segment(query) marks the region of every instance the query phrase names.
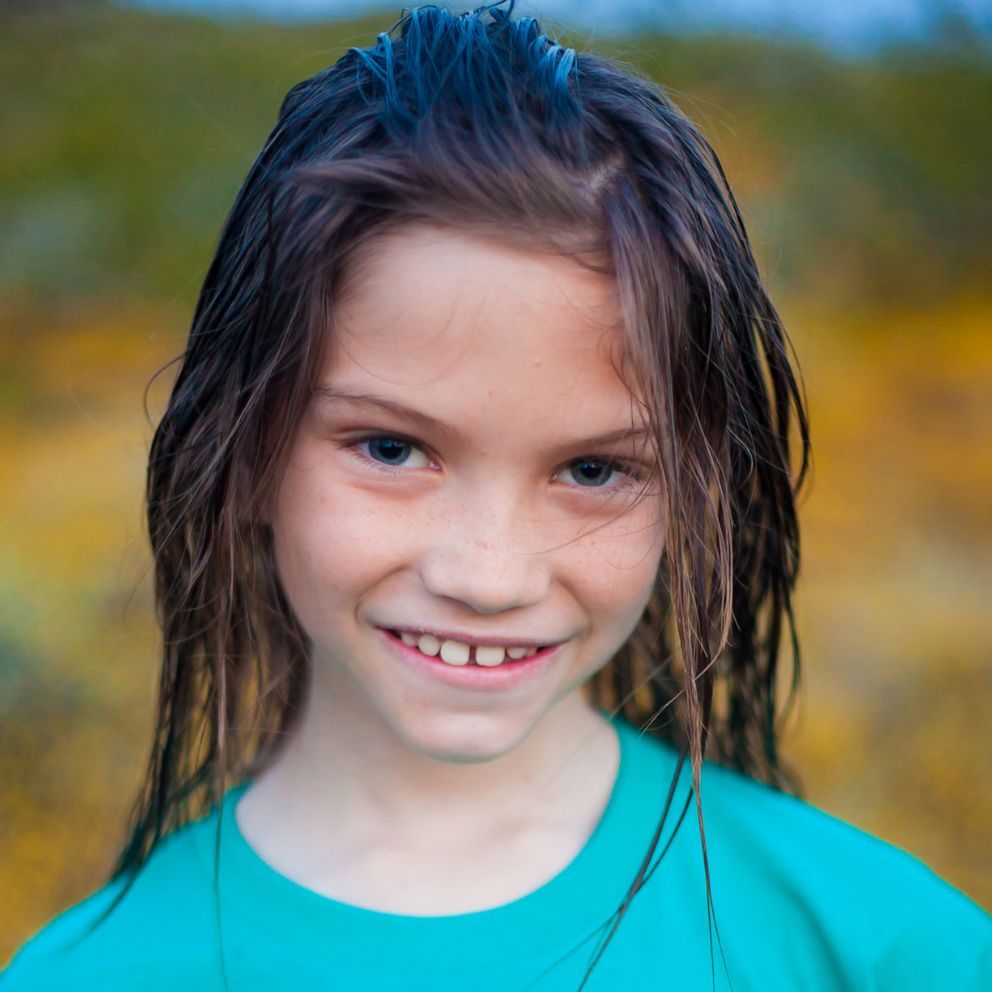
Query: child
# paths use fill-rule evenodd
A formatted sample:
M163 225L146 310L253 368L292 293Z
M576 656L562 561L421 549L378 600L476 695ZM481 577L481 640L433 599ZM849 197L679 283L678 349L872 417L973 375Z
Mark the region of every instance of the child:
M409 10L394 30L294 88L235 202L202 291L181 369L149 457L148 508L164 654L155 744L130 833L110 882L34 936L0 981L3 990L574 990L578 989L975 990L992 988L992 919L914 859L790 797L776 749L776 659L785 622L799 669L790 598L799 566L795 495L806 475L807 419L781 323L760 282L738 210L711 148L656 88L605 59L559 47L509 3L459 15L431 6ZM789 454L792 427L802 448L795 479Z

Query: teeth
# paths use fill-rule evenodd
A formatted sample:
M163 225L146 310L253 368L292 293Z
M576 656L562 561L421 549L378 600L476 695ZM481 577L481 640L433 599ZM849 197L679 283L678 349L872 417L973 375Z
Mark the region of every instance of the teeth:
M420 636L417 642L418 649L423 653L432 657L437 655L441 647L441 643L434 635L425 634Z
M475 659L477 664L486 667L493 667L498 665L504 660L505 650L502 646L477 646L475 652Z
M440 655L443 661L450 665L462 666L467 664L469 660L471 650L469 645L455 641L445 640L440 647Z
M440 656L441 660L450 665L463 666L472 661L482 667L496 667L506 659L517 660L530 657L537 653L538 647L475 646L452 640L442 640L431 634L417 634L406 631L398 631L399 636L404 644L417 647L420 652L431 657Z

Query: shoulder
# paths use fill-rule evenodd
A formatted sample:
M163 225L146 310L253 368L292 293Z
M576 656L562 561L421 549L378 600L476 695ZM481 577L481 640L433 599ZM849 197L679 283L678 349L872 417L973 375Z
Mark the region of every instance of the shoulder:
M210 953L213 921L211 906L211 877L203 855L207 820L187 825L162 840L128 889L122 879L113 880L52 919L21 946L5 970L0 973L0 992L40 992L77 987L99 990L134 989L139 976L144 990L174 988L176 979L188 969L190 975L202 974L204 955ZM194 980L186 991L200 987Z
M836 969L868 989L893 990L906 988L976 990L992 987L992 917L915 856L800 799L713 764L704 770L701 793L715 887L734 914L747 911L780 924L786 932L810 934ZM729 883L721 886L720 873L724 872Z
M717 916L723 936L739 935L744 957L755 959L771 933L779 954L784 946L802 950L808 959L817 958L856 987L884 990L909 988L971 990L992 988L992 916L914 856L799 799L712 762L704 762L700 787L706 847ZM680 830L679 854L694 867L687 884L703 888L701 845L696 813L691 807ZM675 751L659 741L644 739L643 748L659 753L652 759L659 763ZM686 767L680 795L686 795L691 778ZM656 781L642 787L660 788Z
M712 822L715 840L734 858L751 857L767 868L775 866L783 883L790 882L800 888L815 888L831 895L847 896L870 908L885 900L893 903L893 913L900 916L913 907L936 901L948 910L974 915L981 925L992 926L992 919L956 888L951 886L917 858L902 849L824 811L809 802L712 763L705 764L701 786L702 804L707 826Z

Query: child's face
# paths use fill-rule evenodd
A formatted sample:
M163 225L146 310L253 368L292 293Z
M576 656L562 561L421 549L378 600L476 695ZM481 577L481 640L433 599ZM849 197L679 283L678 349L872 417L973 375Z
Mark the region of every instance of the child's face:
M511 750L559 702L578 703L577 688L608 661L632 632L650 595L663 548L661 502L656 481L642 500L635 499L652 463L650 441L639 408L610 361L620 344L613 281L563 258L537 254L441 228L415 225L379 238L353 275L347 298L337 302L332 342L319 378L321 386L301 424L271 517L279 572L290 602L313 644L314 692L348 702L347 714L375 732L391 732L421 752L452 760L486 759ZM488 647L460 665L427 654L437 646L425 633L453 642L440 650L452 662L465 660L464 643ZM526 659L510 660L522 647L555 644Z

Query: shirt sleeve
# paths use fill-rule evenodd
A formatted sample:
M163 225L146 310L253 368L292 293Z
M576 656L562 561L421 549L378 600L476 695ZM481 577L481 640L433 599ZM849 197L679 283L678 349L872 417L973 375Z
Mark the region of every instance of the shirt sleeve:
M874 969L874 988L880 992L992 992L992 917L962 892L942 879L926 866L907 855L911 868L885 881L891 887L885 898L894 925L879 948Z

